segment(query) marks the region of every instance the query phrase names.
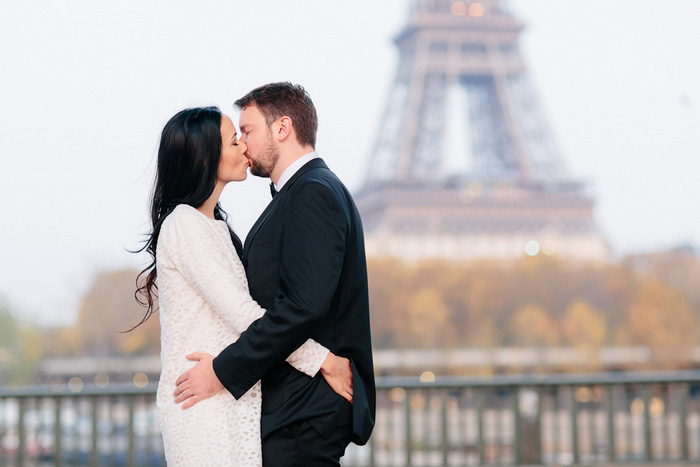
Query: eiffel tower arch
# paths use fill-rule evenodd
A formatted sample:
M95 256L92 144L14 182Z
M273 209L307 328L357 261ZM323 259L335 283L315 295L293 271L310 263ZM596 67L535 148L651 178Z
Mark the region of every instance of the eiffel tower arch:
M519 49L519 39L523 26L499 0L464 1L442 0L411 0L407 23L394 40L401 56L362 188L355 196L365 228L368 256L393 256L409 260L436 258L466 259L479 257L512 258L527 254L555 254L573 258L601 260L609 256L608 246L593 221L593 201L582 184L571 178L547 128L527 76L526 64Z

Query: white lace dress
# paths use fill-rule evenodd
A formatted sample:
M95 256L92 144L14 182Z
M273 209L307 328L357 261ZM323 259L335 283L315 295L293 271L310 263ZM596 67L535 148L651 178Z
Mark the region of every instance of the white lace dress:
M173 402L176 378L195 364L184 357L193 352L204 352L215 355L237 339L244 330L265 312L250 296L244 268L233 246L225 222L211 219L188 205L178 205L162 224L156 251L161 330L161 353L162 371L157 394L157 405L168 466L262 466L260 433L261 391L259 382L237 401L225 390L185 411ZM286 360L296 368L311 376L316 375L329 351L310 339Z

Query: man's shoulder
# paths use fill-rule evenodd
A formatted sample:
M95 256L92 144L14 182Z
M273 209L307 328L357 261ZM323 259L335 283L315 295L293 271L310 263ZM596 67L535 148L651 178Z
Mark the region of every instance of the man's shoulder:
M330 187L344 187L342 182L332 170L325 164L323 160L319 158L311 161L309 164L316 162L318 162L312 166L307 168L305 172L301 174L296 184L300 187L312 184L318 184Z

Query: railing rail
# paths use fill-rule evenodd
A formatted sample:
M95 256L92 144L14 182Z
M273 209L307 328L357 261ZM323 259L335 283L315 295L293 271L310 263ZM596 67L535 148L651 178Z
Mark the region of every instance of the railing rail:
M700 371L691 371L538 375L502 375L486 377L466 377L444 376L427 383L412 377L383 377L377 379L378 399L376 427L368 446L350 446L342 465L512 465L527 464L700 463ZM106 388L84 387L78 392L37 387L0 387L0 464L44 461L56 465L164 465L155 401L156 383L143 387L112 385Z

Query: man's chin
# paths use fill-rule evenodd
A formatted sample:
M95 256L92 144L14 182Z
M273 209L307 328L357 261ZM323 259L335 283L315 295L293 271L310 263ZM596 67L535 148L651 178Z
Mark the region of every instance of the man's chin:
M255 170L251 168L250 173L251 175L264 178L268 178L269 176L269 174L264 171L256 170Z

